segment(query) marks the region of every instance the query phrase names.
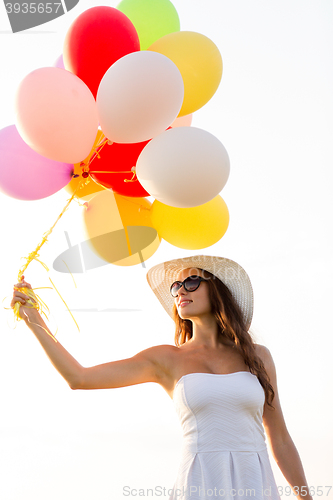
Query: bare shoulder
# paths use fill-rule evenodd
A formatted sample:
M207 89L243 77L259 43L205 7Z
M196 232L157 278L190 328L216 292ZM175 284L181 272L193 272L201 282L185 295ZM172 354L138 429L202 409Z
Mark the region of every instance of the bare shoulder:
M162 375L168 370L173 361L174 357L178 351L178 347L168 344L161 344L163 345L158 345L150 347L144 350L137 353L136 358L145 358L151 362L160 369Z
M255 350L257 355L261 358L265 365L268 364L273 363L273 359L270 351L266 346L259 344L254 344L255 346Z
M269 377L271 381L272 382L276 381L276 373L275 364L272 355L270 351L266 346L258 344L255 344L255 349L258 356L259 356L263 363Z
M139 352L138 355L144 355L148 357L152 360L157 361L163 358L163 356L169 356L173 354L177 349L177 347L170 344L161 344L163 345L158 345L150 347L144 350Z

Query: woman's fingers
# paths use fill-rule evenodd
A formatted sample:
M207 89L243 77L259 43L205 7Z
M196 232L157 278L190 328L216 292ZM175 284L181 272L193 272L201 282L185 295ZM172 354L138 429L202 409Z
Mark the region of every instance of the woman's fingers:
M13 297L12 301L11 302L11 307L13 308L15 306L16 302L20 302L23 306L24 305L26 304L26 300L24 298L20 297Z
M18 291L14 291L13 296L18 297L20 297L26 300L30 299L29 298L29 296L28 295L23 293L23 292Z
M35 300L24 293L18 290L14 290L13 295L11 306L12 308L15 304L15 302L20 301L21 303L25 303L30 299L34 304L35 302Z
M20 305L19 312L19 316L23 319L25 320L28 317L27 312L31 306L28 305L25 300L19 297L14 297L12 300L11 304L11 308L15 309L14 308L16 303L19 303Z
M22 281L14 285L14 287L24 287L32 289L30 288L32 288L30 284L24 281Z
M14 285L13 297L11 303L11 307L14 308L16 303L19 302L23 305L27 305L27 307L29 307L27 303L30 299L30 304L32 303L36 303L36 301L28 295L22 291L20 291L24 288L33 290L32 289L32 285L24 281L24 276L22 276L22 281Z
M31 300L30 304L35 302L34 300L29 298L30 297L25 296L25 298L21 296L13 296L13 297L10 305L12 309L18 301L22 305L29 307L32 307L28 305L29 303L29 299Z

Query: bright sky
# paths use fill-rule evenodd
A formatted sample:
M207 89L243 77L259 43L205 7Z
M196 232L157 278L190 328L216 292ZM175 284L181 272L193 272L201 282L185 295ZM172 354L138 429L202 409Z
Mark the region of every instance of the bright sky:
M213 133L226 146L231 162L231 175L221 194L230 210L230 226L224 238L214 246L200 251L181 250L163 241L159 249L146 263L147 268L165 260L200 253L225 256L239 262L248 272L254 287L255 309L252 327L256 340L270 349L276 364L280 398L287 426L301 457L309 485L323 488L323 498L333 498L326 487L333 485L332 470L332 346L331 310L333 297L332 226L332 159L333 105L332 34L333 8L331 0L250 0L175 0L174 4L180 16L181 29L200 32L212 39L221 51L224 67L221 85L210 102L194 115L193 125ZM2 382L1 440L0 467L2 473L0 497L6 500L123 499L123 487L137 488L172 487L180 459L181 429L171 400L158 384L146 384L106 391L71 391L49 362L31 333L22 322L12 331L12 312L3 310L0 316L1 326L0 375ZM44 289L39 293L52 312L52 332L58 328L57 339L85 366L129 357L152 345L173 344L174 331L173 324L148 288L143 266L125 268L109 265L75 277L76 288L70 275L63 275L51 269L54 259L67 248L66 230L73 245L84 240L81 219L82 208L73 204L60 221L39 256L50 269L49 274L39 263L31 263L25 278L35 287L50 287L50 276L70 309L113 308L111 312L74 312L80 333L56 292ZM66 15L41 27L16 34L11 33L3 5L0 9L0 58L1 64L0 129L14 123L14 95L19 82L33 69L52 65L61 53L64 36L72 21L83 11L96 4L89 0L80 0L79 5ZM69 194L61 192L40 201L20 201L0 194L2 240L0 298L10 297L23 258L32 252L65 206ZM271 456L276 483L283 488L283 497L288 494L287 484ZM103 3L115 7L116 0Z

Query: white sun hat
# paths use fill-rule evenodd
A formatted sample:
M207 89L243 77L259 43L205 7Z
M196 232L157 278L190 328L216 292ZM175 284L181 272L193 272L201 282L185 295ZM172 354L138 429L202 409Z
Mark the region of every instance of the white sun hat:
M159 264L151 268L146 275L148 283L158 299L168 314L173 318L172 311L174 300L170 292L170 287L173 282L178 280L178 276L179 272L185 269L193 269L194 274L196 269L202 269L211 273L222 281L228 288L241 310L247 330L249 328L252 320L253 312L253 289L249 277L243 268L235 262L229 259L216 256L199 255L176 259Z

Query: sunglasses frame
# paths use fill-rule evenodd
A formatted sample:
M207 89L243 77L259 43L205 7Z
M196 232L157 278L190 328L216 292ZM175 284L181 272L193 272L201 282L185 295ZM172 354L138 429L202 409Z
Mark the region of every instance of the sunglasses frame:
M207 280L197 275L192 275L188 277L183 281L178 281L178 280L172 283L172 284L170 287L170 292L173 298L179 297L178 296L179 293L176 294L178 295L173 295L172 291L172 287L177 283L181 285L178 290L178 292L183 287L188 292L192 292L196 291L199 287L202 281L207 281ZM186 287L186 282L194 278L199 279L199 283L197 287L196 288L192 290L188 290Z

